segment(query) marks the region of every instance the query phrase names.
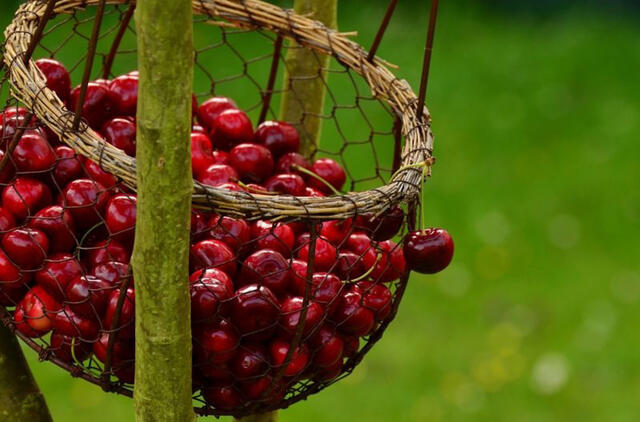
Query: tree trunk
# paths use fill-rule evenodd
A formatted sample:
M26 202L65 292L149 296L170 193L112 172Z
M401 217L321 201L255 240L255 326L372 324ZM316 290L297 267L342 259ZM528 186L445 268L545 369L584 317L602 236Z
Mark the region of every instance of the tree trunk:
M254 415L239 419L234 419L235 422L277 422L277 411L272 411L274 412L270 412L262 414Z
M33 377L15 336L5 326L0 323L0 420L7 421L52 422L46 402Z
M322 118L315 117L323 114L327 74L326 69L329 64L329 56L319 54L305 48L297 48L293 47L287 53L284 79L286 90L283 96L281 111L281 119L295 124L300 133L301 143L300 153L309 158L315 154L322 124ZM306 15L323 23L330 28L337 28L337 0L294 0L294 9L296 13Z
M192 184L189 137L191 128L191 101L193 78L193 50L192 5L190 0L138 0L136 15L140 78L137 128L137 170L138 192L136 239L132 260L136 289L136 358L134 399L137 422L187 422L196 420L192 407L190 302L188 284L189 232Z

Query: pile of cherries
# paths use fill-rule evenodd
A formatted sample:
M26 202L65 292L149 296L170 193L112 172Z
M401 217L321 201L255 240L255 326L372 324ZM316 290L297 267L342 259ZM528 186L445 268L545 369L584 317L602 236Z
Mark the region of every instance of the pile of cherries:
M252 401L280 402L289 387L305 378L324 383L340 375L346 360L357 353L361 339L371 334L392 313L393 295L389 285L411 269L431 274L448 266L454 246L447 232L439 229L411 233L403 247L392 240L404 225L404 212L397 206L382 216L329 221L320 223L251 221L194 210L191 225L190 276L194 371L194 390L200 390L207 403L219 409L233 409ZM11 106L0 115L1 155L9 154L0 173L2 187L0 213L0 304L12 309L15 326L23 335L37 339L49 334L50 352L61 361L80 364L92 356L105 363L110 342L112 374L125 384L134 382L135 287L129 266L136 219L136 196L96 163L78 155L34 119L27 121L26 109ZM266 121L254 130L249 117L228 98L213 97L198 106L194 96L194 122L191 136L193 177L201 183L230 190L303 196L324 196L340 190L346 181L345 171L333 159L321 158L311 163L298 153L300 141L296 128L284 122ZM89 83L82 109L83 118L108 142L133 157L136 151L137 72ZM36 61L49 87L74 111L81 88L72 89L69 74L63 65L49 58ZM7 150L18 129L27 127L12 151ZM298 325L304 312L304 325Z

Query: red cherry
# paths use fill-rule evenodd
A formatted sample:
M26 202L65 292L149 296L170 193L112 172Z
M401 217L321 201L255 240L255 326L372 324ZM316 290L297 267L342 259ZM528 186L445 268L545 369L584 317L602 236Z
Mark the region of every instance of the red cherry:
M313 380L317 382L328 382L336 378L342 374L344 365L341 358L333 364L327 367L321 369L314 374Z
M196 133L207 134L207 130L202 126L197 124L193 124L192 127L192 133Z
M296 174L286 173L284 174L278 174L269 178L264 185L269 192L274 192L282 194L286 194L296 196L306 196L306 185L303 178Z
M296 348L292 354L289 362L284 371L284 377L293 377L302 373L306 367L309 360L309 352L306 345L302 344ZM281 340L276 340L271 343L269 348L271 357L273 364L277 367L281 366L285 363L285 359L291 346L287 341Z
M404 221L404 211L397 206L390 209L390 210L378 217L365 217L359 221L372 235L372 239L378 241L384 241L393 238L399 231Z
M230 368L236 378L242 380L260 375L264 375L269 368L269 363L266 349L263 345L250 343L239 347L235 355L230 362Z
M258 220L251 226L251 236L255 243L255 249L271 249L278 252L284 256L289 257L294 246L294 232L287 224L276 224L263 220Z
M207 128L212 128L214 124L214 120L216 116L226 110L237 108L236 103L231 99L224 97L213 97L202 103L197 110L197 117L200 124Z
M222 164L213 164L197 175L197 180L206 185L217 187L226 183L236 181L239 177L236 171L230 166Z
M2 239L2 247L4 251L14 264L24 270L33 270L41 267L49 251L49 240L45 234L40 230L29 228L18 228L5 233Z
M378 243L378 247L381 258L375 264L375 268L371 273L371 278L376 281L383 282L390 282L399 278L406 272L406 266L403 249L394 242L390 240ZM375 263L372 263L365 257L364 261L368 268Z
M11 213L4 207L0 207L0 232L4 233L5 232L13 228L16 224L15 219Z
M113 113L114 105L109 91L104 85L93 82L88 83L81 114L92 128L97 129L101 128L105 121L109 120ZM78 86L71 91L70 99L72 112L76 110L79 99L81 86Z
M251 237L251 229L248 223L242 219L236 219L225 216L213 215L207 225L210 230L209 234L211 238L222 241L235 251L239 251L244 245L248 243Z
M203 360L210 363L217 364L227 363L234 355L236 350L240 344L240 339L234 329L228 324L221 324L216 327L205 327L202 332L197 335L195 348L197 352L201 355Z
M59 145L54 150L56 158L55 167L53 171L53 176L58 188L64 187L71 180L83 177L84 171L81 161L77 156L73 149L64 145Z
M296 152L290 152L281 156L278 160L275 169L275 173L298 173L304 178L307 176L303 173L299 173L299 170L296 169L295 166L301 167L311 171L312 168L310 163L300 154Z
M192 246L190 252L190 263L192 271L204 268L213 267L218 267L227 274L232 277L235 275L237 268L236 254L224 243L220 241L211 239L207 239L199 242Z
M66 303L74 312L83 317L90 318L98 318L103 315L107 306L107 301L110 294L116 287L104 280L93 276L80 276L69 282L65 289Z
M243 285L256 284L264 286L277 295L281 295L285 293L289 285L289 278L290 274L289 264L285 258L278 252L270 249L261 249L249 256L243 263L239 276L239 282Z
M131 342L123 341L118 334L113 344L111 359L111 362L114 369L124 367L132 362L135 356L135 345ZM103 363L105 362L108 348L110 334L106 332L100 336L99 340L93 343L92 351L98 360Z
M349 218L345 220L332 220L323 222L320 232L321 237L327 240L337 247L342 245L351 233L352 232L353 220Z
M352 357L356 355L359 349L359 338L356 336L342 333L338 336L343 340L344 345L344 349L343 353L344 357L348 358Z
M138 95L138 75L129 74L114 78L109 84L109 91L118 115L122 115L135 116L137 107Z
M60 99L64 102L68 99L71 89L71 83L70 76L64 65L57 61L52 59L42 58L35 62L36 66L41 70L46 80L46 86L57 94Z
M62 301L65 296L65 291L68 284L76 278L81 276L83 272L81 265L72 255L62 253L52 255L46 260L43 268L35 274L35 281L57 300Z
M117 241L112 239L107 239L109 240L101 241L92 246L84 248L88 252L88 256L85 259L88 268L92 268L104 263L111 262L113 261L128 264L130 260L130 254L128 249L124 245Z
M4 251L0 250L0 289L7 294L14 293L13 291L17 290L31 280L31 273L23 273L12 261L6 254Z
M291 125L285 122L277 121L265 121L258 126L255 135L255 142L263 145L271 151L274 157L278 157L285 153L294 152L298 152L300 144L300 140L297 130Z
M261 182L267 178L272 174L274 166L274 161L271 152L263 146L250 143L242 143L232 148L229 153L229 163L238 173L241 179L246 182Z
M124 151L128 155L132 157L136 157L136 124L127 118L115 118L105 123L102 129L102 133L108 143ZM112 82L112 83L117 81L117 79Z
M228 182L227 182L219 185L215 186L216 188L221 189L238 192L243 192L247 191L236 183Z
M290 287L290 292L294 295L301 296L305 296L307 278L308 266L307 262L297 259L293 259L291 262Z
M318 190L314 188L310 187L306 187L305 192L305 196L316 197L326 197L326 195Z
M209 228L208 227L208 218L206 214L201 211L192 209L191 216L191 223L190 227L191 237L192 242L202 240L208 235Z
M240 383L240 387L242 391L244 397L248 400L257 400L262 398L273 382L272 376L266 375L256 379L254 378ZM278 391L272 391L272 395L275 395L272 399L273 402L279 401L276 398Z
M128 288L126 292L117 326L113 327L115 315L116 315L118 301L121 293L119 290L113 290L108 296L105 315L103 321L103 326L108 330L112 330L112 328L118 332L118 338L125 339L132 339L135 334L135 290L132 288Z
M16 146L12 154L12 160L18 171L32 173L43 172L54 168L56 157L54 151L46 140L42 136L35 132L31 132L24 134Z
M53 205L48 207L44 208L37 212L33 218L29 220L28 225L31 228L40 230L46 234L50 241L50 252L54 253L59 252L70 252L76 246L75 229L75 224L69 210L65 210L62 206Z
M254 284L238 289L236 293L232 307L231 318L234 326L245 336L249 335L252 339L257 341L269 339L272 336L278 320L280 312L280 308L277 300L271 290L264 286L259 286Z
M108 203L105 214L105 222L110 234L113 238L125 243L133 242L136 219L136 214L137 198L132 195L120 194L113 197Z
M285 338L290 338L296 333L302 312L304 297L289 297L284 300L281 305L281 316L280 325L282 329L282 333ZM303 336L306 336L317 328L323 320L324 314L323 308L320 304L310 300L307 305L307 311L305 319L304 326L302 330Z
M81 362L87 359L91 353L91 344L86 342L79 341L72 337L54 331L51 336L49 349L56 358L68 363L72 363L75 361Z
M225 151L230 149L234 146L243 142L248 142L252 140L254 132L250 119L243 111L235 109L228 109L218 114L213 118L211 128L209 135L214 147Z
M96 84L100 85L108 89L109 87L110 80L102 78L100 78L93 81L92 82Z
M344 285L336 275L320 272L318 273L314 273L312 277L312 292L314 300L331 310L337 306L339 296L343 289Z
M361 277L367 272L362 258L353 252L345 251L339 253L338 256L336 265L331 271L342 280L352 280Z
M7 183L13 179L15 172L15 166L12 160L8 160L4 168L0 173L0 183ZM4 156L4 151L0 149L0 160L2 160ZM0 133L2 129L0 125Z
M60 304L40 286L34 286L23 298L19 305L24 313L24 319L32 330L37 332L41 335L46 333L52 329L52 321L56 314L61 308Z
M2 193L2 202L4 207L20 222L30 215L34 215L42 208L51 204L52 198L50 189L40 181L28 178L16 178L12 184L5 187Z
M132 276L129 272L129 264L114 261L110 261L94 267L91 271L91 275L104 280L114 286L118 286L128 278L132 278ZM130 283L132 283L131 279Z
M190 287L191 307L192 323L205 322L209 322L218 316L219 309L223 303L229 301L233 295L233 291L229 284L216 278L208 276L191 283Z
M97 182L89 179L77 179L68 184L63 193L65 207L69 209L77 226L82 229L86 229L95 225L101 221L105 209L110 197L104 186Z
M312 259L314 260L314 270L319 271L329 271L335 266L338 255L335 247L328 241L322 238L317 238L315 242L315 252L313 257L309 257L310 243L303 245L298 252L298 258L308 262Z
M341 190L346 180L346 175L340 164L333 160L328 158L323 158L315 161L312 166L312 171L333 186L336 190ZM326 194L330 194L333 192L324 183L314 177L310 177L308 180L310 186L315 188Z
M380 322L385 319L390 315L392 308L392 293L384 284L376 284L366 281L359 281L354 287L363 297L363 305L374 313L376 321Z
M446 230L438 228L431 228L423 231L410 232L405 240L404 247L404 254L409 268L414 271L426 274L432 274L441 271L447 267L452 260L454 249L454 244L452 238Z
M53 328L56 332L67 336L79 338L81 340L87 342L95 342L98 338L99 326L98 328L99 319L95 317L91 318L86 318L75 313L68 305L64 305L60 311L55 314L52 321Z
M24 299L16 306L13 316L13 322L17 330L27 337L32 338L38 338L44 336L48 331L48 329L44 331L39 331L32 328L28 323L28 319L25 315L25 304Z
M243 398L234 386L226 384L213 384L205 386L202 392L203 397L208 405L212 406L217 409L229 410L241 407L244 402Z
M83 157L82 161L84 169L87 172L88 180L92 180L101 185L106 189L110 189L116 185L118 181L116 177L102 169L102 167L97 163L87 158Z
M363 305L363 298L361 292L354 290L342 294L338 305L332 315L333 319L339 328L348 334L352 334L360 337L365 336L370 333L374 326L375 322L374 313Z
M334 329L332 329L325 325L315 332L309 341L309 345L311 352L314 365L321 367L330 367L342 358L344 349L344 342L336 333Z
M0 279L0 306L8 307L12 307L16 305L24 296L29 290L27 286L23 284L16 287L9 283L4 283Z
M191 146L192 168L192 175L197 176L211 165L213 164L217 164L212 154L212 147L211 142L206 134L203 133L191 132Z
M350 234L345 245L345 249L353 252L360 256L362 256L373 249L371 239L364 233L359 232Z
M216 150L212 152L213 162L213 164L229 164L229 154L224 151Z

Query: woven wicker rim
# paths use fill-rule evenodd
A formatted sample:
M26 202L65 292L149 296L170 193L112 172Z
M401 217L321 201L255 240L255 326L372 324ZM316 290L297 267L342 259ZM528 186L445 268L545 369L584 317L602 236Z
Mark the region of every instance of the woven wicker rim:
M221 213L249 218L291 218L342 219L361 214L379 214L395 205L415 201L420 194L423 169L419 164L432 161L433 135L430 128L430 114L425 106L420 114L416 112L417 98L406 81L397 79L380 58L368 62L366 50L343 35L315 21L270 4L255 0L236 1L228 0L193 0L194 14L220 18L239 28L267 29L317 52L330 55L363 77L371 88L372 94L386 102L401 119L404 139L401 169L388 184L376 189L323 198L282 195L268 195L231 191L207 186L194 181L193 204L199 208L211 209ZM93 130L84 124L76 131L72 130L73 113L67 109L55 93L46 87L44 76L32 59L26 65L19 58L24 57L31 39L46 8L46 2L33 1L22 5L5 31L6 43L4 61L9 70L12 94L25 104L67 144L80 154L100 163L104 169L120 178L125 185L136 190L136 161L122 151L107 143ZM100 0L57 0L54 10L54 14L67 14L86 7L99 5ZM108 5L129 4L129 0L107 0Z

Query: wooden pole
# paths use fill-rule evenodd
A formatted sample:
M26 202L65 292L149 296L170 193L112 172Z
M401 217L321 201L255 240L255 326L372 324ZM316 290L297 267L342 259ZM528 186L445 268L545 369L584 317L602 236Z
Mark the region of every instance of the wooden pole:
M309 158L315 154L321 131L322 119L317 116L322 115L324 106L327 74L326 69L329 64L330 57L319 54L305 48L300 48L293 42L285 60L285 69L284 82L286 90L283 96L280 115L281 119L295 124L300 132L301 144L300 153ZM296 13L309 16L323 23L330 28L337 28L337 0L294 0L294 9Z
M254 415L239 419L234 419L235 422L277 422L278 416L276 410L272 412L268 412L263 414Z
M138 192L136 238L132 260L136 289L136 357L134 402L137 422L183 422L196 421L192 406L190 301L188 286L189 232L192 185L189 138L191 126L191 101L193 78L193 46L192 5L190 0L138 0L135 14L136 22L140 79L137 119L137 170Z
M52 422L48 407L34 379L16 338L9 329L0 323L0 420L7 421Z

